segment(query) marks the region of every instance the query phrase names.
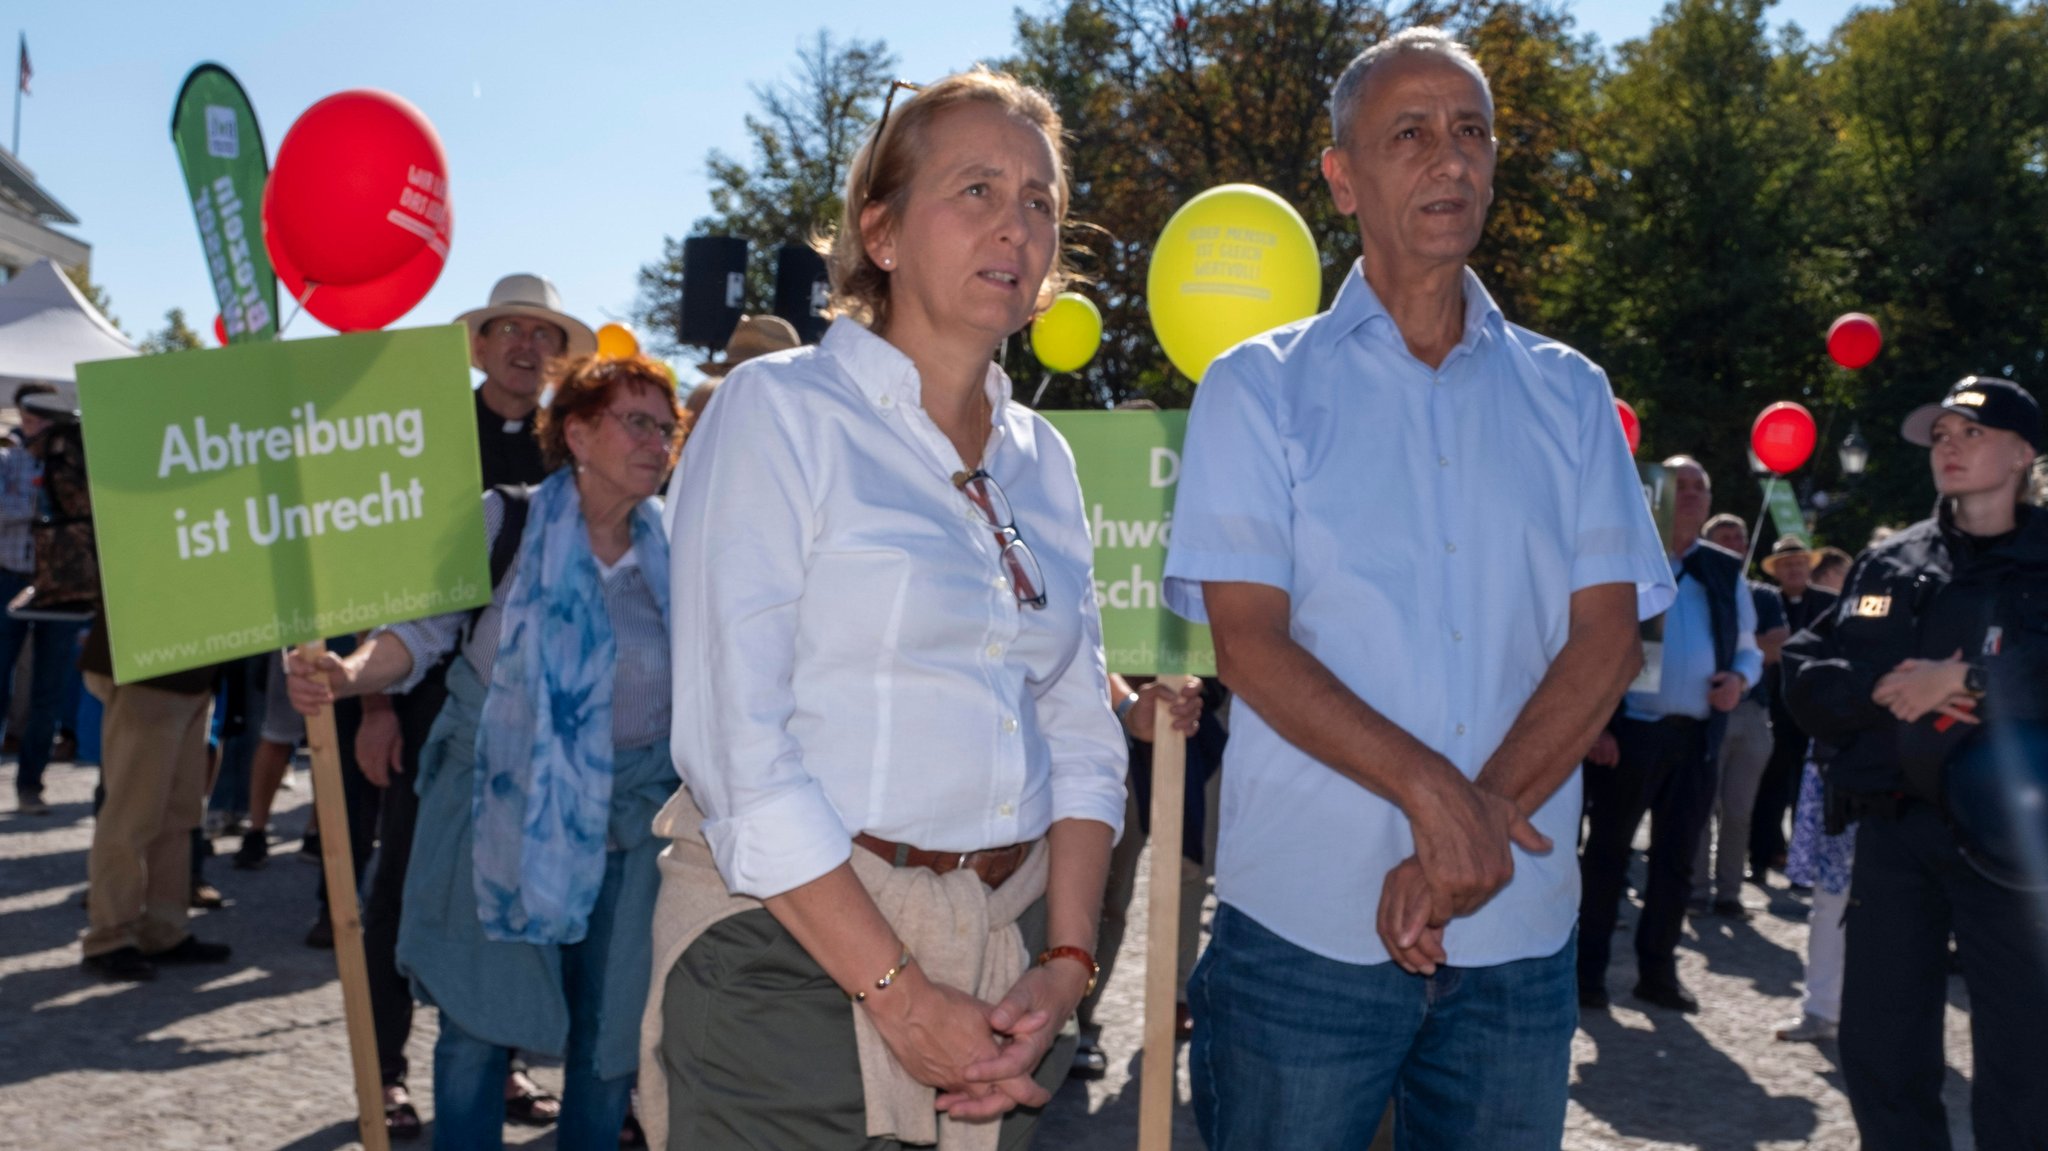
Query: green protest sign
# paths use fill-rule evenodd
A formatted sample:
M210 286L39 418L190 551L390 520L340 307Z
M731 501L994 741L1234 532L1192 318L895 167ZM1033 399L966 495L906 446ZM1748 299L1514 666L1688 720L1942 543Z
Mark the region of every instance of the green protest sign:
M1804 517L1790 483L1774 476L1762 480L1765 499L1774 525L1780 535L1800 535L1803 539L1806 529Z
M1212 676L1217 672L1208 628L1186 621L1168 610L1163 601L1163 578L1187 412L1055 412L1042 412L1072 446L1094 545L1095 580L1109 670L1128 675L1188 674Z
M274 338L277 331L277 286L263 241L260 207L269 167L254 110L236 79L218 64L200 64L188 75L174 105L171 133L181 164L225 330L231 343Z
M126 682L384 624L480 605L489 599L466 329L450 326L297 341L242 344L223 349L82 364L77 373L102 578L117 682Z

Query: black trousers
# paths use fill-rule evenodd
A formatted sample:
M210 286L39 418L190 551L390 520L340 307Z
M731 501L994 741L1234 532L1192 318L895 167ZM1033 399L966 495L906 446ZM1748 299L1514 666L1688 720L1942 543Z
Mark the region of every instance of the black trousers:
M1685 903L1691 890L1693 856L1710 817L1717 784L1715 766L1707 757L1707 723L1675 718L1653 723L1622 719L1613 724L1621 756L1616 767L1586 766L1583 776L1589 827L1580 858L1582 887L1577 975L1582 987L1603 987L1635 832L1646 811L1652 816L1652 833L1643 913L1634 938L1641 980L1675 982L1675 949L1682 933Z
M362 880L376 846L376 830L382 793L362 775L354 751L355 740L362 713L360 701L353 699L336 700L334 708L345 807L356 890L360 892ZM329 896L323 867L317 882L317 897L321 919L329 918ZM326 797L315 796L319 802L327 802Z
M1773 751L1760 780L1753 808L1748 848L1750 873L1760 880L1777 859L1787 853L1786 819L1796 798L1810 740L1781 705L1772 709L1773 731Z
M2044 1086L2042 1037L2048 1034L2048 895L2010 891L1982 877L1961 857L1951 830L1932 806L1910 801L1896 817L1860 820L1849 911L1840 1034L1841 1066L1865 1151L1945 1151L1952 1145L1941 1095L1945 1074L1943 1026L1949 979L1948 937L1953 930L1969 998L1973 1057L1971 1116L1976 1145L1985 1151L2048 1147L2048 1086Z

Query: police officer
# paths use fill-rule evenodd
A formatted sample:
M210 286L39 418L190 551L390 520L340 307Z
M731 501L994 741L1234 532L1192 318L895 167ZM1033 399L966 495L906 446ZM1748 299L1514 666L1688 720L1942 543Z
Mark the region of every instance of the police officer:
M2007 380L1970 376L1908 416L1901 430L1906 441L1928 447L1938 499L1934 515L1868 550L1853 565L1838 606L1784 648L1786 702L1803 729L1839 749L1827 771L1832 829L1860 820L1849 916L1839 1049L1848 1092L1865 1149L1947 1149L1951 1141L1941 1099L1949 935L1953 931L1971 1006L1975 1078L1971 1119L1977 1147L2048 1148L2048 1092L2042 1089L2038 1044L2048 1031L2048 918L2041 893L1993 879L1966 858L1972 845L1944 800L1944 780L1977 744L2013 727L2048 719L2048 517L2026 501L2041 428L2039 406L2027 391Z

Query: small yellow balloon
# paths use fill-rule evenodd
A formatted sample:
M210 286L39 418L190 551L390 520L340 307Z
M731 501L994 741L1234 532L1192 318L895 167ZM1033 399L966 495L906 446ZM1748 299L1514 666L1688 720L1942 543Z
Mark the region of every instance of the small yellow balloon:
M1228 184L1209 189L1189 200L1170 218L1155 247L1148 272L1147 304L1156 337L1176 367L1198 383L1215 357L1247 338L1315 314L1322 298L1320 258L1312 236L1299 214L1281 197L1253 184Z
M597 352L600 357L609 359L633 357L639 353L640 344L629 326L613 321L604 325L597 332Z
M1088 298L1078 293L1068 292L1059 295L1050 308L1033 322L1030 331L1031 348L1041 364L1053 372L1076 372L1091 360L1100 346L1103 332L1103 321L1097 306Z

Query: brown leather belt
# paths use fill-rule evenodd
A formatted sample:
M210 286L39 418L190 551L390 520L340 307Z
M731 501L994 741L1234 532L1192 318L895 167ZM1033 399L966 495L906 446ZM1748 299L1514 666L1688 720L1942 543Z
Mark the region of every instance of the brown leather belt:
M963 853L934 851L894 842L863 832L852 837L856 844L898 867L921 867L942 875L963 868L974 871L990 889L998 888L1021 867L1032 846L1030 842Z

